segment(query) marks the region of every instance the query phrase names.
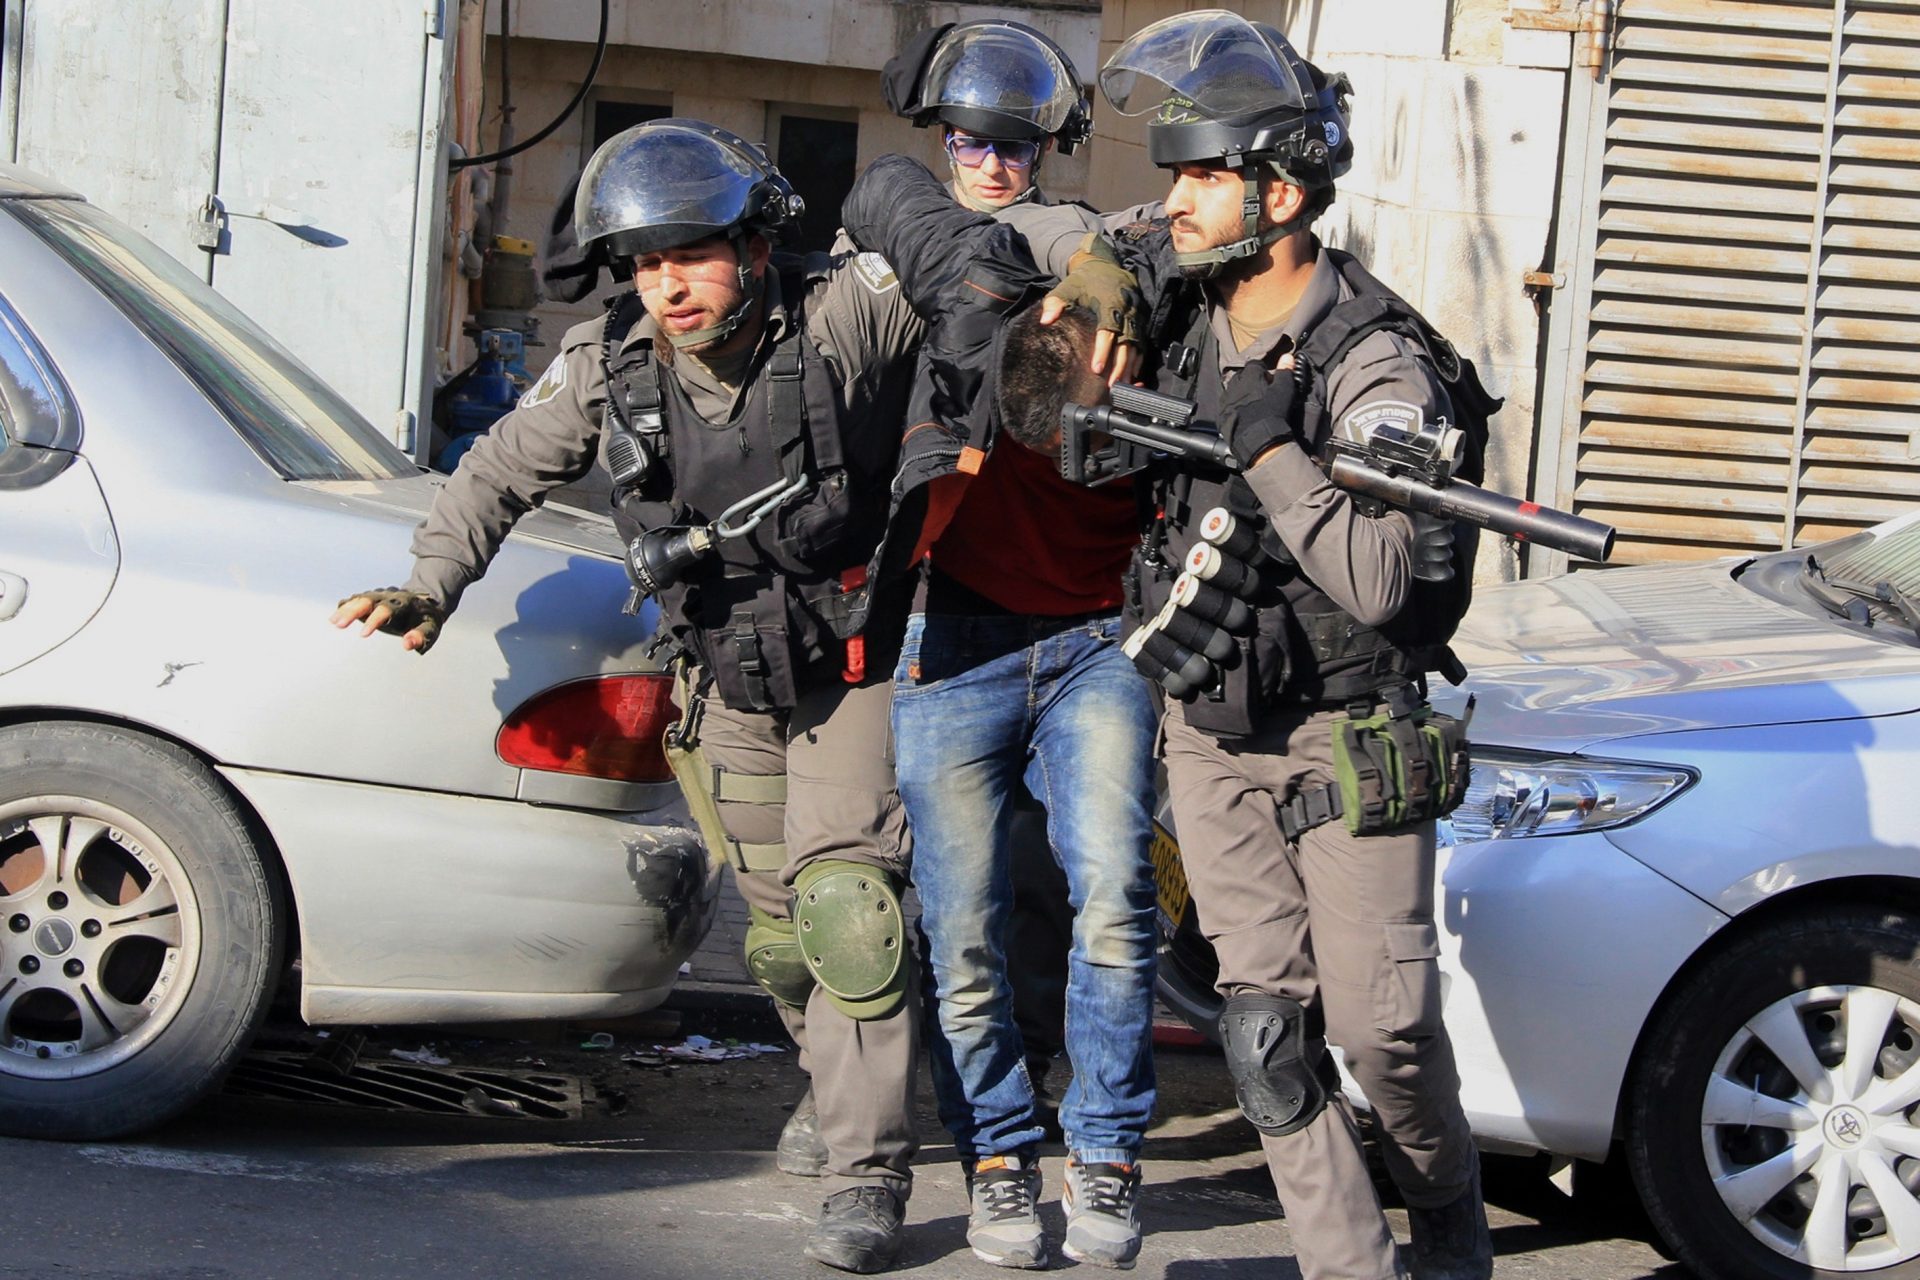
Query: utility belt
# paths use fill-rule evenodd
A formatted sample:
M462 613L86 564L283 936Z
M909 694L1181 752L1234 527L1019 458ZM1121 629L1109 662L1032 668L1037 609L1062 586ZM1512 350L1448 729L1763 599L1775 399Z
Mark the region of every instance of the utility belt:
M1463 800L1471 771L1467 730L1474 706L1471 698L1460 718L1434 711L1411 684L1383 691L1379 700L1358 700L1342 708L1330 722L1334 782L1296 793L1280 806L1280 823L1288 841L1296 841L1303 832L1340 818L1352 836L1369 836L1397 832L1451 813Z
M663 601L679 618L676 628L711 679L714 692L729 709L767 713L793 709L802 691L834 678L853 684L864 682L870 669L890 669L891 657L871 652L865 632L854 634L856 614L866 619L866 568L861 564L827 580L797 581L779 572L715 575L671 591L680 599Z

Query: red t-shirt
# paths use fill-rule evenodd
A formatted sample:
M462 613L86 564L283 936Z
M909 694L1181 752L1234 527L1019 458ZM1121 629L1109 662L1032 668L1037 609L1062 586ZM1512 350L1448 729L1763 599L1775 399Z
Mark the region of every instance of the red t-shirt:
M931 560L941 573L1012 613L1057 617L1117 609L1122 601L1122 575L1139 540L1139 513L1130 479L1090 488L1063 479L1056 455L1038 453L1003 435L967 487L949 524L932 545Z

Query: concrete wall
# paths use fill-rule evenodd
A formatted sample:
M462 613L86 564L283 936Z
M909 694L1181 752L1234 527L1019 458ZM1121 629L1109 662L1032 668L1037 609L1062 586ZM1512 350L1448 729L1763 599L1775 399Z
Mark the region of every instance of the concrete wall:
M945 165L934 130L917 130L885 109L877 71L907 37L929 25L987 17L1008 17L1043 30L1063 46L1089 80L1095 67L1098 21L1096 2L987 5L866 0L614 0L610 17L610 45L594 91L580 113L551 138L513 159L512 202L504 233L541 243L558 194L588 158L593 101L601 99L659 102L679 115L708 120L758 142L767 139L770 121L781 108L851 114L857 121L857 164L892 151L916 155L938 170ZM511 5L511 59L516 132L523 138L552 118L574 92L589 60L599 14L588 0ZM528 366L538 370L567 326L600 313L592 299L580 304L546 303L536 312L547 347L529 353ZM1089 151L1049 158L1041 178L1048 191L1061 198L1082 198L1087 191ZM498 0L489 6L485 143L498 136Z
M1488 484L1511 493L1526 494L1537 433L1538 358L1544 321L1521 276L1543 264L1553 220L1566 73L1553 67L1553 52L1517 42L1505 24L1508 0L1250 0L1235 10L1281 27L1311 61L1352 78L1355 162L1320 230L1327 243L1356 252L1385 281L1426 313L1478 366L1485 382L1508 403L1495 422ZM1167 179L1147 165L1140 121L1120 118L1101 99L1096 103L1090 198L1103 208L1163 195ZM1170 14L1210 6L1197 0L1110 0L1103 12L1100 58L1103 64L1127 35ZM1517 562L1505 544L1484 571L1517 577ZM1548 66L1503 66L1509 58Z
M619 46L672 50L831 67L879 70L909 35L932 25L995 17L1016 20L1043 31L1060 44L1085 74L1093 62L1099 0L1038 0L1034 3L952 3L941 0L611 0L609 43ZM523 0L512 6L510 33L544 39L592 42L598 25L598 7L589 0ZM490 4L489 31L498 31L497 0Z

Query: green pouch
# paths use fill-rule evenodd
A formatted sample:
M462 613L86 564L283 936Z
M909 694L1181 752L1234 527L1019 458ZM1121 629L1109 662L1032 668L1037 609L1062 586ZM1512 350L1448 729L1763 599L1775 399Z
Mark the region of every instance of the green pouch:
M1363 718L1338 715L1331 724L1335 782L1341 793L1344 819L1350 835L1363 836L1390 832L1451 813L1464 797L1469 767L1466 730L1472 707L1469 701L1466 717L1458 718L1437 713L1423 703L1404 716L1387 711Z
M1341 793L1344 820L1350 834L1357 836L1375 834L1395 828L1403 819L1404 805L1394 781L1397 771L1397 750L1391 740L1380 732L1390 717L1385 713L1359 720L1342 714L1331 723L1334 776Z
M1420 725L1421 734L1434 767L1435 791L1434 817L1444 816L1457 808L1464 798L1469 780L1471 764L1467 731L1473 712L1474 702L1470 696L1462 716L1455 717L1428 710Z

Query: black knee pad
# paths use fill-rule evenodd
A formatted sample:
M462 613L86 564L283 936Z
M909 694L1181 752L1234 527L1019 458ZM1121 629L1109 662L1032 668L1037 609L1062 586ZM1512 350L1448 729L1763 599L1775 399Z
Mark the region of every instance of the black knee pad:
M1231 995L1224 1003L1218 1025L1241 1111L1261 1134L1283 1136L1303 1129L1326 1108L1329 1094L1320 1070L1326 1058L1324 1040L1320 1035L1307 1036L1305 1010L1296 1000L1257 993Z

